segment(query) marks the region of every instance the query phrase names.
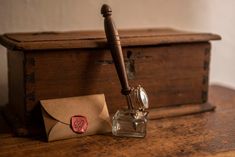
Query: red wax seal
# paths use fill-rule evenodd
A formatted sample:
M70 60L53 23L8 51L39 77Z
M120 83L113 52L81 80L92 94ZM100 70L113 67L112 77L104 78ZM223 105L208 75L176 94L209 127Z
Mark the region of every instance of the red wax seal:
M71 124L70 124L73 131L76 133L82 134L83 133L87 130L88 126L88 123L86 117L78 115L71 117Z

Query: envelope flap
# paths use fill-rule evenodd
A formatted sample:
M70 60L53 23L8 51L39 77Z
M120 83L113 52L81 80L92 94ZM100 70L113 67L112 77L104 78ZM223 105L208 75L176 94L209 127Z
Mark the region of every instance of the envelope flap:
M72 116L79 115L84 116L86 117L88 121L93 121L99 119L97 118L101 118L105 120L108 120L109 116L107 106L105 100L104 94L98 94L94 95L84 96L65 98L53 99L45 100L41 100L41 104L44 109L50 116L59 121L63 123L70 124L70 120Z

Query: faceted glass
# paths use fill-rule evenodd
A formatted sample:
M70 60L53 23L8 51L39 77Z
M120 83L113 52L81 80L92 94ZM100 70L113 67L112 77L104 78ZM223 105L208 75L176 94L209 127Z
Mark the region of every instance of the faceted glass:
M131 110L118 110L114 116L113 117L112 131L113 135L117 136L136 137L145 137L146 133L147 117L147 112L145 111L141 111L135 110L137 111Z

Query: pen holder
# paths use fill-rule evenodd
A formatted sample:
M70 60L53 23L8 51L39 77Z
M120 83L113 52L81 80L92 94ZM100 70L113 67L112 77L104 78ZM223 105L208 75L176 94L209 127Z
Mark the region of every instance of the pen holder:
M121 93L126 96L127 101L128 109L122 110L118 110L114 116L113 119L112 133L117 136L138 137L145 137L146 131L147 118L148 112L144 110L149 107L148 102L148 97L145 90L140 85L136 88L131 88L128 81L123 57L121 44L118 32L112 19L111 14L112 10L108 5L104 4L101 9L101 13L103 14L105 31L106 36L112 56L116 69L122 89Z
M127 110L118 110L113 117L112 126L112 131L113 135L117 136L136 137L145 137L146 133L147 122L147 118L148 112L144 111L134 110L125 109Z

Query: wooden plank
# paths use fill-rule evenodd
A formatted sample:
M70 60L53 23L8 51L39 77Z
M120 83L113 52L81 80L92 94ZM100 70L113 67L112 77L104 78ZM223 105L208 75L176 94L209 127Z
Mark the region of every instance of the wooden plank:
M152 120L155 119L159 119L173 117L188 115L210 111L214 110L215 108L216 107L208 103L203 103L205 104L194 104L180 105L176 105L172 107L168 107L160 108L150 109L149 112L148 118Z
M27 95L34 94L35 99L33 101L30 96L27 100L27 110L30 111L35 107L39 100L44 99L66 97L102 93L106 95L107 102L111 113L115 112L120 106L125 106L126 104L120 93L121 89L110 53L105 49L99 49L99 51L88 49L81 49L79 50L44 51L30 52L31 51L26 52L26 75L34 75L34 82L27 81L26 86ZM142 47L130 48L124 48L125 59L127 64L131 59L134 63L134 73L130 80L131 86L143 85L148 92L152 108L180 104L197 103L201 103L205 102L202 97L203 90L207 91L207 83L208 69L204 69L204 61L209 59L209 54L205 55L205 51L209 51L210 47L210 43L195 43L191 44L177 44L169 46ZM29 64L33 61L33 65ZM204 77L206 78L204 83Z
M26 50L34 50L57 49L62 49L85 48L102 48L107 47L106 42L105 36L103 31L81 31L79 32L58 32L26 33L6 34L0 37L0 43L11 49ZM148 29L126 30L120 30L120 35L123 48L124 47L133 46L140 45L138 46L151 45L155 45L177 43L202 42L213 40L219 40L222 38L218 35L206 33L197 33L187 32L164 28L165 29Z
M51 41L57 41L78 40L87 40L104 39L106 38L103 30L92 30L88 31L81 31L61 32L46 32L26 33L9 33L4 36L6 36L10 39L19 42L30 42ZM193 35L211 35L211 38L215 38L219 36L207 33L198 33L183 31L173 29L169 28L161 28L155 29L157 28L153 29L124 29L119 30L121 38L140 38L145 37L166 36L172 36Z
M17 51L19 52L8 50L8 54L7 52L8 58L8 75L9 95L9 104L11 105L7 105L7 108L23 122L25 117L25 103L24 96L25 98L24 75L24 56L23 52Z

